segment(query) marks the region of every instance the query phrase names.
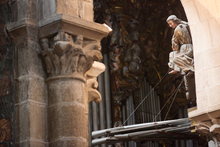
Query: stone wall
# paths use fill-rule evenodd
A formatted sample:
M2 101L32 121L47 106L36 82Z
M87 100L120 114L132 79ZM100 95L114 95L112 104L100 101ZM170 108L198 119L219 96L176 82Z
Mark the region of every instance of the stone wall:
M182 3L186 12L189 22L192 34L194 48L195 68L196 83L197 101L197 109L193 111L189 112L189 117L199 122L203 122L206 121L209 127L206 127L208 131L214 132L214 130L209 130L211 126L217 123L216 121L220 116L220 93L219 95L220 87L220 78L219 74L220 70L220 25L220 1L214 0L182 0Z

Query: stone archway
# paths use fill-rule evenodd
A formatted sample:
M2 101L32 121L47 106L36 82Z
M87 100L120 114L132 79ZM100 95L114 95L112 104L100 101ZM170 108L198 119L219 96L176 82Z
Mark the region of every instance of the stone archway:
M213 134L219 134L218 127L219 129L219 123L218 119L220 116L220 97L219 93L220 89L220 78L219 74L220 70L220 24L220 1L210 0L211 1L197 0L181 0L186 13L190 26L192 34L194 49L195 70L196 80L197 105L197 109L193 111L189 112L189 117L196 121L199 126L205 125L207 130Z

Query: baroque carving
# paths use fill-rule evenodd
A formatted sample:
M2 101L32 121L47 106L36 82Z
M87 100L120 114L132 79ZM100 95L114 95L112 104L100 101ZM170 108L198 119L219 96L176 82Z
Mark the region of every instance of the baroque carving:
M0 119L0 142L7 141L11 139L11 125L9 120L4 119Z
M88 71L91 67L95 59L96 60L101 60L102 56L100 50L100 45L95 41L84 41L83 35L73 36L64 32L59 32L57 35L52 38L44 38L40 40L41 45L42 47L42 51L41 53L43 57L47 72L50 77L54 76L65 75L79 74L84 76L86 71Z
M10 86L11 82L10 84L10 78L7 76L3 76L0 81L0 95L1 97L4 96L8 95L10 92Z
M138 1L119 1L111 0L107 2L106 1L94 0L95 21L101 23L107 23L113 30L106 40L104 46L108 54L109 51L111 74L111 84L112 98L115 102L113 105L113 111L116 111L114 118L118 121L119 116L117 111L122 111L118 109L118 100L122 101L128 97L129 93L139 87L138 83L145 77L151 85L155 85L163 76L167 72L167 68L164 68L164 65L167 61L167 56L170 46L170 32L166 25L164 25L164 21L171 12L170 11L173 7L178 8L173 12L182 18L185 18L182 7L179 1L167 1L166 4L161 2L159 6L155 1L148 2ZM158 93L159 91L161 99L167 99L170 94L172 90L168 88L174 85L168 83L163 81L157 88ZM178 77L174 78L168 77L168 82L172 81L173 82L179 81Z

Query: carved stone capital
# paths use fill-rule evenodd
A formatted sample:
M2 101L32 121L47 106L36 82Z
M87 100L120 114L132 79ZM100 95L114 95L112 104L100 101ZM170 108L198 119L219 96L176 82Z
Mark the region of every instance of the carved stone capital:
M211 119L203 121L197 121L192 124L195 126L196 132L204 136L207 136L207 138L213 140L217 143L220 143L220 119L214 118L215 119Z
M73 77L77 77L82 79L85 80L85 73L91 68L94 61L95 60L101 60L102 56L100 50L100 45L95 41L88 40L84 40L83 36L81 35L75 36L68 34L64 32L59 32L57 35L51 38L44 38L40 40L41 46L42 46L42 50L41 54L43 58L46 70L47 73L49 77L48 80L50 80L56 78Z
M101 95L97 89L98 87L97 77L103 72L104 72L105 68L105 65L103 63L97 62L95 61L90 69L86 73L87 83L86 81L87 85L88 95L88 100L89 102L92 101L98 102L101 101L102 98Z

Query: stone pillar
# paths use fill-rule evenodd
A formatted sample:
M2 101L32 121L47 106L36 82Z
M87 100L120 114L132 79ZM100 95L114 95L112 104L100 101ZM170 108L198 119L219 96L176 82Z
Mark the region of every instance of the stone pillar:
M41 39L42 50L42 54L48 75L47 81L48 85L48 108L49 146L56 147L71 147L69 146L78 147L84 147L88 146L88 102L94 100L99 101L101 97L99 93L96 89L98 85L96 78L100 73L104 71L104 66L102 63L95 62L97 64L93 64L95 59L100 60L102 56L99 50L100 45L96 42L92 42L86 44L88 45L83 45L83 38L81 35L73 36L75 35L70 35L64 32L59 32L57 35L50 39L46 38ZM97 68L101 64L101 68ZM49 45L52 40L52 45Z
M49 74L49 78L47 79L48 87L48 110L49 142L49 146L55 147L66 146L80 146L84 147L88 146L88 122L86 105L88 102L85 85L86 80L85 76L85 72L92 66L93 60L85 55L82 50L82 46L79 44L71 42L73 40L72 36L67 34L63 32L60 32L54 37L55 43L53 44L54 48L44 48L49 46L47 39L42 39L43 56L46 64L47 73Z
M95 93L90 88L96 89L97 85L90 81L95 79L98 74L91 76L88 70L94 67L94 61L100 61L102 57L100 50L100 40L110 32L104 25L98 24L93 22L93 0L88 0L18 0L9 4L13 11L12 21L7 27L15 45L15 54L14 58L15 68L15 77L17 82L16 89L16 142L17 146L26 147L38 147L52 146L66 147L73 146L88 146L88 99L100 99L99 94ZM104 69L98 69L99 75Z
M49 146L54 147L71 147L69 146L78 147L87 147L89 143L88 122L88 103L93 100L98 101L102 98L96 89L98 85L96 78L100 73L104 71L104 65L99 62L102 58L100 50L100 41L109 31L105 26L93 22L93 6L91 0L59 0L55 2L51 0L52 1L42 1L42 10L47 13L43 14L39 24L40 26L39 33L42 50L42 54L48 76L46 80L48 85L48 110ZM53 8L48 9L43 5L54 6Z
M16 146L21 147L43 147L47 146L47 89L45 81L45 73L43 70L41 61L38 54L40 49L38 42L38 21L37 23L38 16L37 1L24 0L20 1L15 1L9 5L12 11L12 18L10 18L11 22L7 25L7 29L11 38L13 39L14 53L14 57L13 61L14 65L14 74L16 86L16 93L14 93L15 99L15 121L16 125L14 127L15 140Z

